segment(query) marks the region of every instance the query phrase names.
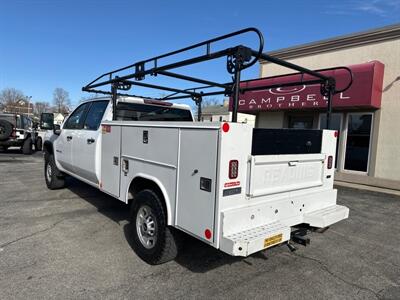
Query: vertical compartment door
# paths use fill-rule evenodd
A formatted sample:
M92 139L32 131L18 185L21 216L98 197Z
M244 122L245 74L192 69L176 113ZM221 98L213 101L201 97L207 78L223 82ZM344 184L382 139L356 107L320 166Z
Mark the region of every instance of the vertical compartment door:
M180 149L179 168L177 214L176 216L177 226L196 236L209 242L213 242L214 238L214 215L216 191L217 148L218 142L218 130L181 129L180 134Z
M120 193L120 168L121 163L120 158L121 144L121 127L119 126L102 125L101 142L101 172L100 189L105 191L115 196L115 197L119 197Z

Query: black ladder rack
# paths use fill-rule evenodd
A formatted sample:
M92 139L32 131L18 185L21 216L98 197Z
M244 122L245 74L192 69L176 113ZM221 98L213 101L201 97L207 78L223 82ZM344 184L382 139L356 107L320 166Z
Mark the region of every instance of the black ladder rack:
M334 94L342 92L348 89L352 83L353 76L351 70L345 67L339 67L349 71L349 84L341 90L337 90L335 78L271 56L263 53L264 41L262 33L258 29L250 27L211 39L174 51L132 64L103 74L82 88L83 91L111 95L113 103L113 120L116 116L116 105L118 96L131 96L145 98L149 97L118 92L130 90L132 86L138 86L146 88L159 90L172 93L164 97L152 99L165 101L189 98L193 99L198 107L198 117L200 121L201 111L201 103L204 96L225 95L233 98L232 113L232 121L237 122L239 94L248 91L266 89L274 87L280 87L315 84L321 84L321 94L327 97L328 101L327 112L327 128L330 128L330 117L332 110L332 98ZM241 71L252 66L260 59L297 71L299 75L306 74L311 75L313 79L304 80L302 75L299 81L272 86L240 87ZM226 67L228 73L232 75L232 82L226 83L220 83L201 78L194 77L173 72L174 69L224 57L227 61ZM212 45L217 42L248 33L256 34L259 43L257 51L244 45L239 45L216 51L211 50ZM185 89L154 84L145 83L147 77L161 75L199 84L200 86ZM160 60L203 47L205 48L205 54L166 64L160 64ZM100 89L106 86L110 86L109 90ZM120 74L130 70L127 74Z

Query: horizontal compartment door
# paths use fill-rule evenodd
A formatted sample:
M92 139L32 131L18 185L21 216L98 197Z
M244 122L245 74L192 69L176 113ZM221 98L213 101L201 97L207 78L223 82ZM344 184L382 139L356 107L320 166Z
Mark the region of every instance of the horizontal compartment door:
M303 155L280 155L258 156L252 156L250 164L249 195L254 197L277 193L286 192L323 185L323 179L324 161L325 155L321 154L305 154Z

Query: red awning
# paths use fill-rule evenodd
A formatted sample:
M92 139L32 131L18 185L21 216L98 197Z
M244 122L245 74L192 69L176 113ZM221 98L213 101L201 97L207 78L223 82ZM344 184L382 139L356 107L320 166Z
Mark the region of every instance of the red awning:
M320 90L320 85L301 85L293 87L274 88L257 91L250 91L240 94L238 112L245 112L272 111L285 110L296 110L325 108L327 104L326 98L321 95ZM382 88L383 83L384 65L378 61L370 61L372 62L347 66L353 71L353 84L348 90L333 97L333 109L352 109L356 108L369 109L375 109L380 108L381 104ZM272 86L273 85L299 81L301 78L299 74L292 74L288 75L262 78L255 80L242 82L240 87ZM321 71L322 74L335 77L338 89L344 87L349 81L349 76L347 72L341 69L333 70ZM304 75L303 80L315 79L310 76ZM232 98L230 102L230 108L232 105Z

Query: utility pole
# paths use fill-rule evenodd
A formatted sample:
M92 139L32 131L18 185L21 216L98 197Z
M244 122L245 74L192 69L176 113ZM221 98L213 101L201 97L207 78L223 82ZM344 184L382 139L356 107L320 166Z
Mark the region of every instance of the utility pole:
M30 116L30 105L32 96L26 96L26 100L28 101L28 111L27 114L29 118Z

